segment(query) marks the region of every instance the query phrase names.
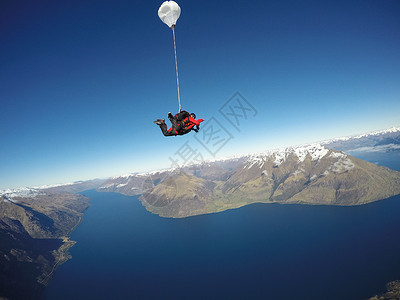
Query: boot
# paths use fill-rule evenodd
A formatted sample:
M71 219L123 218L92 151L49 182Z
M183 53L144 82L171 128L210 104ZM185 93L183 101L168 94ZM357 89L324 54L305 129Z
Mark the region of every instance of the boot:
M152 122L156 124L158 125L162 125L160 124L165 123L165 119L158 119L155 121Z

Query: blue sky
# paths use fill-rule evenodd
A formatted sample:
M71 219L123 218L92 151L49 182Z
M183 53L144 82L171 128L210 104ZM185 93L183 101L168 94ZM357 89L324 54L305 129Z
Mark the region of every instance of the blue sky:
M3 1L0 8L0 98L1 104L0 135L2 143L0 154L0 189L60 183L170 167L173 159L184 163L182 152L189 149L194 156L207 159L311 142L387 128L400 125L400 0L331 1L177 1L182 10L176 32L182 106L205 120L202 130L213 128L223 133L217 146L207 144L205 131L180 137L164 137L152 121L178 109L171 30L158 19L157 10L163 1L44 1L36 4L31 1ZM242 115L236 127L226 119L220 109L225 105L234 107L234 101L241 101L255 109L246 116ZM243 100L230 99L237 91Z

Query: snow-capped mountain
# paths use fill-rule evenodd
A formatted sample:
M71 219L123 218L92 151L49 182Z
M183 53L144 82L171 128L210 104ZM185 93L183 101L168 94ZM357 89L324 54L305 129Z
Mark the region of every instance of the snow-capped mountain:
M359 135L347 137L338 138L325 141L320 143L329 148L350 153L359 151L363 152L374 151L400 151L400 127L393 127L385 130L381 130Z
M12 199L19 197L34 197L41 194L41 193L40 189L36 188L32 188L26 187L24 188L14 189L0 190L0 198L1 196L6 200L11 201L15 201Z
M400 127L390 127L392 128L381 130L379 130L362 134L336 138L331 139L327 140L321 142L321 144L327 144L338 141L346 141L352 139L359 139L364 137L377 136L389 134L395 134L400 132Z
M35 197L39 195L47 194L66 193L77 193L85 190L97 188L105 180L94 179L96 180L80 181L62 184L46 185L38 187L24 187L16 189L12 189L0 190L0 196L7 201L18 201L18 198L24 198Z
M250 164L250 166L247 166L248 168L257 163L262 163L268 159L268 158L273 157L274 166L277 167L283 163L287 158L293 154L297 156L299 162L303 162L307 156L310 156L313 161L320 159L326 155L330 151L324 147L320 144L311 144L311 145L295 147L284 148L266 151L261 153L244 156Z
M386 198L400 193L400 173L358 159L341 152L329 149L321 144L312 145L273 150L219 161L205 162L180 169L114 178L107 181L99 188L103 191L111 191L131 195L141 194L142 203L151 211L163 216L180 217L218 211L256 202L302 203L315 204L346 205L362 204Z
M274 162L275 166L279 166L292 153L296 154L300 161L303 161L308 154L313 160L322 157L327 153L328 149L342 151L348 154L359 151L400 151L400 127L393 127L391 128L358 135L331 139L315 144L271 150L260 153L233 156L225 158L215 159L185 167L188 168L195 168L208 165L219 166L227 165L231 167L236 163L247 159L255 163L264 157L269 156L274 156ZM141 194L144 182L150 177L156 180L161 181L164 175L174 171L173 169L165 169L148 172L137 173L131 173L113 177L107 180L92 180L37 187L26 187L18 189L14 189L0 190L0 195L10 200L20 197L32 197L45 191L60 192L74 192L81 191L92 188L98 188L103 191L122 191L126 194Z

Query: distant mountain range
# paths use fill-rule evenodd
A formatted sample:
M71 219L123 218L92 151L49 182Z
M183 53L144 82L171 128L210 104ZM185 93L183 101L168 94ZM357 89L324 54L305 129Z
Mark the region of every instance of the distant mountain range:
M0 190L0 195L11 197L25 197L40 194L43 190L47 191L72 193L98 187L103 191L120 191L128 195L134 195L141 194L141 184L150 176L159 176L170 171L160 170L142 173L134 173L118 176L104 180L99 179L86 181L81 181L58 185L37 187L27 187L15 189ZM326 148L343 152L349 154L356 152L395 151L400 151L400 127L393 127L388 129L357 135L347 137L335 138L317 143ZM223 161L231 161L253 155L252 154L231 158L225 158L215 163L219 164ZM129 187L126 179L138 182ZM278 152L285 149L269 150L265 153ZM308 146L296 147L299 148Z
M400 151L400 128L393 127L386 130L382 130L360 135L353 136L334 139L327 141L320 143L328 148L349 153L361 152L392 151Z
M241 157L194 165L185 168L166 171L112 178L103 183L99 188L100 191L110 191L130 195L136 195L141 194L141 200L144 206L150 211L165 217L185 217L200 214L216 212L257 202L286 204L290 203L311 204L346 205L359 205L383 199L400 194L400 173L350 156L342 152L329 149L319 144L307 146L268 151L264 153L249 155Z
M166 217L182 217L220 211L256 202L265 202L343 205L359 205L383 199L400 193L400 173L358 159L347 154L356 151L400 151L400 128L389 129L356 136L334 139L318 144L267 151L263 153L247 155L189 166L181 169L158 171L147 173L127 175L111 178L103 183L98 190L121 193L128 195L141 195L141 201L148 210Z

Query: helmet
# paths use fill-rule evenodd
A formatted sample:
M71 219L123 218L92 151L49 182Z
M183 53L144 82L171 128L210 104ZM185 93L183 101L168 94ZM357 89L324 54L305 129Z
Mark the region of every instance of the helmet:
M190 116L194 119L196 119L196 114L195 113L191 113Z

